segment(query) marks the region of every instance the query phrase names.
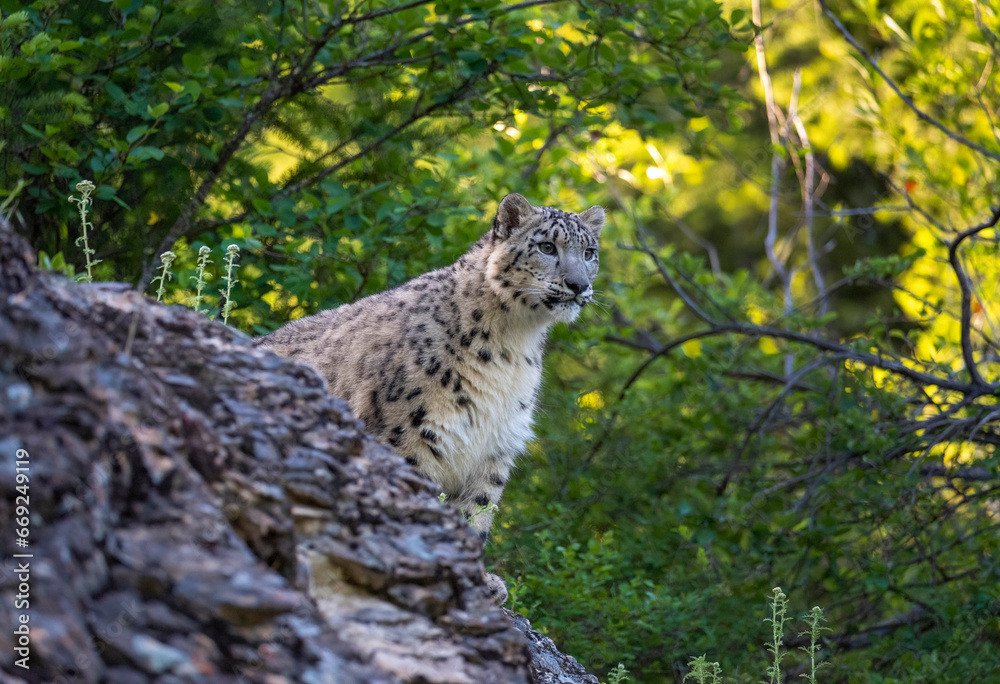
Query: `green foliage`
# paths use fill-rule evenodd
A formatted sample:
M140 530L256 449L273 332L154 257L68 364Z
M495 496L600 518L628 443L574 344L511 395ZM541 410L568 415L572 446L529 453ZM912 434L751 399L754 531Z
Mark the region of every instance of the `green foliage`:
M784 680L780 665L786 654L784 650L784 625L791 620L787 617L788 603L787 596L778 588L773 588L770 603L770 617L765 617L764 622L770 622L772 626L771 640L766 643L766 649L772 656L772 661L766 670L770 684L779 684ZM823 664L816 664L816 658L820 649L819 640L822 631L830 631L820 625L825 619L821 608L815 607L804 618L809 629L799 636L808 636L810 640L808 645L801 648L810 656L808 671L798 676L806 679L811 684L816 684L816 672ZM683 681L693 680L699 684L722 684L723 679L720 662L708 662L707 655L692 658L688 664L688 672L684 676Z
M837 649L824 653L823 678L830 682L988 682L1000 668L1000 540L996 532L1000 287L995 230L968 239L957 256L969 273L970 350L985 380L971 390L962 341L962 296L946 247L958 232L982 220L999 195L996 163L945 131L998 154L996 67L1000 18L988 3L826 2L922 113L916 114L814 5L780 2L763 7L764 37L775 97L791 125L792 94L809 146L788 128L772 145L753 52L748 6L703 0L654 0L645 4L563 0L546 4L350 2L0 2L0 210L36 245L41 266L73 273L95 266L94 279L148 280L156 255L172 251L175 278L157 278L162 299L202 306L208 254L227 255L225 286L213 307L246 332L264 333L302 315L357 299L454 260L487 229L497 201L509 190L570 211L601 203L609 209L596 306L576 325L553 330L535 443L505 492L488 552L508 581L512 604L594 671L628 670L642 683L673 682L688 653L700 653L705 682L724 668L734 682L757 682L767 655L758 645L763 609L757 599L776 585L788 587L787 610L826 605ZM785 667L814 681L823 628L811 612L807 636L786 637ZM93 178L97 229L76 251L77 213L64 199L83 178ZM786 289L763 246L774 187L777 203L775 250L790 275ZM805 167L810 158L817 168L811 226L805 221ZM772 153L784 160L772 178Z
M63 202L67 188L82 178L94 178L104 228L92 246L101 258L115 255L114 279L149 281L153 254L174 250L180 272L196 270L195 241L214 248L235 240L247 256L236 318L245 329L272 330L284 318L383 289L445 262L461 250L466 234L450 245L443 237L515 186L529 159L539 156L527 137L481 136L496 123L527 115L535 125L581 143L613 121L650 134L676 131L687 118L710 110L726 116L736 98L709 78L717 51L734 45L720 8L714 0L655 1L636 12L614 3L561 1L519 10L492 0L476 3L199 2L60 3L38 0L23 7L8 0L2 6L6 49L0 98L0 189L25 179L28 188L17 218L34 245L50 254L62 251L69 217ZM514 164L474 190L470 180L490 164ZM475 152L459 162L448 142L465 139ZM573 144L549 152L557 161Z
M769 58L778 102L788 103L795 69L801 69L800 111L830 184L817 207L814 230L827 251L817 260L829 290L822 313L802 228L801 186L790 158L779 185L779 231L792 279L793 307L788 312L762 246L769 197L771 148L762 104L747 110L743 129L723 131L703 120L677 138L643 144L623 138L598 144L588 158L599 167L618 212L602 257L601 285L614 314L555 335L538 444L509 490L496 557L518 602L569 652L594 654L594 669L604 669L627 653L629 667L642 683L672 681L679 653L705 653L739 681L757 681L762 661L751 626L762 618L753 598L781 582L791 606L827 605L839 648L824 664L823 678L832 682L967 681L1000 666L988 649L1000 638L992 612L1000 599L995 518L986 502L998 483L995 400L922 385L869 364L830 357L810 345L771 335L719 333L696 338L660 354L655 349L705 330L705 321L679 297L650 258L608 252L608 244L635 245L634 230L641 227L667 272L708 316L732 328L762 326L844 344L847 353L868 352L942 379L965 377L958 338L957 291L941 245L984 217L995 195L997 169L918 119L864 64L813 7L765 6ZM980 31L969 6L929 9L925 3L899 2L856 9L831 3L908 92L919 92L918 104L988 148L997 149L989 113L997 97ZM976 273L973 309L986 336L995 336L997 277L993 231L965 252ZM928 35L918 60L911 44L896 43L886 18L910 17ZM760 99L752 55L750 73L739 59L722 78ZM611 569L604 583L594 583L591 544L598 544ZM784 666L812 673L810 654L790 648ZM544 571L534 561L575 544L578 552ZM933 38L926 17L939 14L952 31ZM986 359L996 349L973 333L976 359ZM974 73L985 107L961 79ZM648 588L639 601L625 595L643 581ZM979 367L995 382L997 365L982 360ZM982 10L982 23L996 27L996 13ZM937 69L942 60L956 67L947 78ZM608 618L625 605L631 619ZM954 97L961 115L940 106Z
M493 502L481 506L477 505L473 511L469 515L470 524L475 521L478 516L484 513L495 513L499 508L497 504Z
M689 671L684 677L684 681L692 680L698 684L722 684L721 668L718 662L708 662L706 656L702 655L697 657L692 658L689 664Z
M58 271L70 278L76 278L75 270L72 264L67 263L62 253L50 256L43 251L38 253L38 269L45 271Z
M627 671L622 663L618 663L616 667L608 672L608 680L607 684L621 684L629 679Z

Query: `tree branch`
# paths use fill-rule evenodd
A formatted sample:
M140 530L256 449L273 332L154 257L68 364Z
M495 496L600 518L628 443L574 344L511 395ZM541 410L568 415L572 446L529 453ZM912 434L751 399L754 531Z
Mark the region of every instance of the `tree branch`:
M941 123L919 108L910 97L903 93L893 80L884 72L877 62L851 34L827 5L826 0L819 0L820 5L842 35L865 59L879 74L897 95L920 119L936 128L953 140L995 161L1000 162L1000 154L972 141Z
M331 79L357 68L376 66L371 60L390 55L403 48L433 36L433 29L426 30L399 42L395 42L357 59L348 61L317 74L312 72L312 67L319 53L327 42L342 26L366 22L390 14L426 4L426 0L416 0L400 6L379 10L356 16L339 16L329 22L319 36L310 40L312 46L308 53L282 77L271 81L259 100L248 110L233 135L226 141L214 162L199 183L193 195L185 204L179 215L145 264L137 286L140 291L147 287L153 276L156 255L168 249L179 239L189 234L194 225L194 218L205 202L229 163L242 146L251 130L259 123L270 108L278 102L319 86ZM563 0L528 0L495 9L495 14L507 14L521 9L555 3ZM317 176L318 181L348 164L360 155L354 155ZM456 27L483 20L479 17L466 17L453 22ZM367 154L389 138L384 137L366 147L363 153ZM409 120L391 131L390 137L412 124L414 120ZM296 185L286 190L286 194L302 188ZM425 109L425 114L439 107Z
M525 167L521 174L521 178L525 180L529 179L537 170L544 154L557 142L559 137L571 127L571 123L565 123L558 126L551 126L549 133L544 143L538 150L532 163ZM574 119L578 118L578 112Z
M845 345L825 339L812 337L806 334L746 323L735 322L731 323L714 323L710 328L655 346L633 339L628 346L650 352L651 356L643 364L640 370L645 370L652 362L668 353L685 342L696 339L733 333L753 338L765 338L780 339L801 344L835 354L846 354L850 360L886 370L923 386L931 386L958 392L973 398L992 394L992 387L985 385L979 386L956 381L943 376L938 376L914 369L896 360L871 353L855 350ZM605 337L609 341L620 341L614 337ZM634 383L633 377L627 385Z
M814 226L815 158L806 128L797 110L789 113L789 118L794 126L805 156L805 164L804 177L802 185L803 223L805 229L807 246L807 256L814 282L817 288L820 305L819 312L822 317L828 310L828 297L825 282L819 262L819 255L815 247ZM800 85L801 72L797 69L794 75L796 91Z
M779 153L782 137L779 129L777 107L774 100L773 89L767 68L765 50L762 32L757 32L754 42L759 79L764 92L766 111L772 147L770 200L769 204L767 232L764 245L768 257L783 287L786 314L790 310L791 302L790 281L787 270L776 252L780 181L784 165L783 156ZM755 25L762 26L760 0L752 0L752 17Z
M475 80L484 75L466 78L446 99L434 103L420 110L414 110L407 119L357 152L318 172L309 178L288 186L277 193L274 197L279 199L302 190L315 184L360 158L365 156L416 122L443 107L449 106L465 98Z
M839 353L832 356L818 358L806 364L788 378L778 396L772 401L768 407L748 430L747 435L740 449L732 460L725 474L716 489L716 495L721 496L725 491L755 434L764 430L771 417L791 391L795 389L802 378L810 372L832 362L843 361L850 358L850 353Z
M972 291L968 276L962 263L958 251L959 247L963 241L983 231L996 226L1000 219L1000 205L994 209L991 217L987 221L963 231L948 244L948 255L949 261L957 276L961 293L961 344L963 357L968 371L974 384L978 386L986 386L987 384L980 374L974 358L971 340L971 309Z

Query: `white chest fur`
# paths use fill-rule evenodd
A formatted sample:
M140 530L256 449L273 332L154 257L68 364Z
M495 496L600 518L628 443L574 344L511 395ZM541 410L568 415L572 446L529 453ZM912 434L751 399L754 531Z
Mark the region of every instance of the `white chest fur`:
M532 426L536 397L541 379L540 341L532 341L530 345L517 345L518 351L504 350L505 359L498 354L489 364L475 358L455 368L462 377L463 386L470 402L435 416L444 458L452 467L440 474L440 481L446 491L458 492L467 483L481 480L500 470L509 471L515 458L533 437Z

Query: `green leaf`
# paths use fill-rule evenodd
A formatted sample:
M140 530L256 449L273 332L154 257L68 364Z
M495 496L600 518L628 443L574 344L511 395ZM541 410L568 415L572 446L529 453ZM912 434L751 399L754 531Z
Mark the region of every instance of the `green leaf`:
M352 232L359 231L363 225L363 221L361 216L357 214L350 214L345 217L344 224L347 229Z
M200 96L202 92L202 87L197 81L189 80L184 82L184 89L185 93L190 94L193 100L197 100Z
M125 91L114 83L108 80L105 84L105 89L113 101L119 102L125 99Z
M128 133L126 137L127 142L131 144L135 142L141 138L149 129L149 127L145 125L140 125L131 129Z
M140 161L148 159L160 160L164 158L165 154L163 150L157 147L149 146L138 146L131 151L128 156L128 159L136 161Z
M147 105L147 112L151 117L156 118L160 118L167 112L169 108L169 104L164 102L159 104L154 107Z
M182 62L187 69L192 72L198 72L203 68L204 62L201 56L194 52L188 50L182 57Z
M109 200L117 195L115 188L109 185L100 185L95 190L93 194L96 198L104 200Z
M22 123L22 128L29 133L39 138L43 139L46 137L44 133L33 126L27 123Z

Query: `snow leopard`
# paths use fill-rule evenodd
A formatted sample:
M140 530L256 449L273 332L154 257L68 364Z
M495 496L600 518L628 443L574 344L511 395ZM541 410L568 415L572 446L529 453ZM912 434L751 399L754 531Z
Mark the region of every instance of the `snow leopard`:
M261 347L314 366L326 380L329 393L344 398L374 437L396 449L413 467L440 486L447 500L462 510L486 542L496 508L519 455L533 437L533 420L542 378L542 358L548 332L555 323L574 321L594 296L593 283L599 268L599 238L605 222L605 211L597 205L577 214L550 207L534 207L521 194L511 193L502 198L489 230L455 263L417 277L393 289L290 322L255 342ZM508 593L500 577L486 577L497 604L505 602Z

